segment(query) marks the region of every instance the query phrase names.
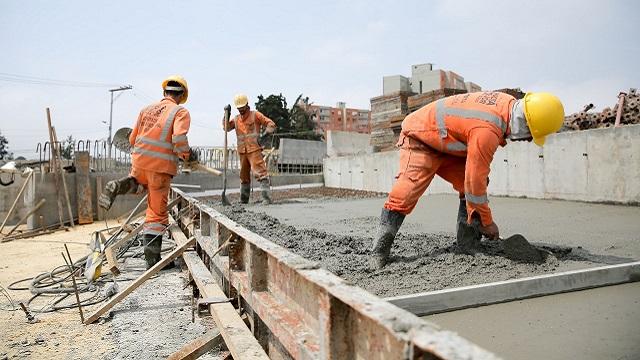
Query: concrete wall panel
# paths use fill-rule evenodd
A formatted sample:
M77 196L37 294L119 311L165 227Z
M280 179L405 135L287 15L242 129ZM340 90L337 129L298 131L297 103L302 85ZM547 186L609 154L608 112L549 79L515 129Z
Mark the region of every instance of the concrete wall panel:
M538 198L635 204L640 204L640 138L640 125L631 125L618 128L599 129L556 134L548 137L544 148L540 148L531 143L523 142L512 142L497 151L491 166L490 183L488 191L490 195L511 196ZM380 153L333 158L325 160L324 174L327 186L354 188L354 181L348 169L353 168L365 178L356 180L358 188L375 191L389 192L394 182L398 170L399 154L397 150ZM456 193L449 184L436 176L428 192L432 194L443 193ZM349 178L342 180L343 174Z

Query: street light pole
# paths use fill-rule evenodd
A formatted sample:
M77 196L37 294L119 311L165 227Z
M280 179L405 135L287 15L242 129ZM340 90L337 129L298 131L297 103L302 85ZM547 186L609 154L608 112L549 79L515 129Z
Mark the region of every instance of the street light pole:
M108 142L108 159L111 160L112 154L112 118L113 112L114 92L116 92L129 90L133 89L132 88L132 85L122 86L118 88L108 90L111 94L110 109L109 124L108 131L109 129Z

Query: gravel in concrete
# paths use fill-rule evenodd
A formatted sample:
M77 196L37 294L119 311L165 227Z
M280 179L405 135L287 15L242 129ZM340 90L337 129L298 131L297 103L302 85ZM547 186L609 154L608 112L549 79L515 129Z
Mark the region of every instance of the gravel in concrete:
M374 216L363 216L353 209L352 204L364 201L355 198L338 200L325 197L321 199L291 201L264 207L253 206L250 211L239 205L228 207L216 206L229 217L268 239L310 260L317 261L325 268L379 296L386 297L513 279L599 265L587 259L590 253L580 249L547 245L545 249L553 253L541 263L526 263L506 258L502 247L498 242L484 241L481 252L471 255L461 253L455 245L455 236L451 233L433 233L417 232L415 226L409 225L410 231L406 232L400 231L392 248L392 262L380 270L371 270L367 262L371 245L379 219ZM291 226L261 211L282 213L283 208L288 209L286 217L305 218L309 226ZM317 218L317 211L306 211L317 207L328 210L327 206L332 209L330 217L340 214L341 219L327 223Z

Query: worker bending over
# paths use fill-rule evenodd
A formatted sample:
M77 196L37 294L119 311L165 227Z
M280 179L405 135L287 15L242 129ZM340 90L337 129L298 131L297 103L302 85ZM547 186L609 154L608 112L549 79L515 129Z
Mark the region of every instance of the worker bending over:
M400 149L400 166L396 181L382 210L379 231L373 244L371 264L373 268L382 268L387 262L394 239L404 219L415 207L419 198L425 191L436 174L451 184L461 197L458 215L458 226L475 227L479 242L482 235L494 240L499 238L499 230L493 218L488 203L487 188L491 162L498 146L506 146L506 139L532 141L542 147L546 136L559 130L563 124L564 116L563 106L557 97L548 93L528 93L520 101L507 94L498 92L477 92L448 97L431 103L408 115L403 121L401 134L397 145ZM461 233L459 229L457 236L460 244Z
M251 111L248 102L247 96L243 94L237 94L234 99L234 104L240 113L235 118L229 121L227 131L235 129L237 137L237 150L241 161L240 176L241 187L240 196L241 202L245 204L248 203L250 195L250 173L252 169L256 179L260 184L263 204L271 204L270 191L270 183L266 165L262 155L262 148L258 141L263 127L265 128L265 133L270 134L274 132L276 128L276 124L270 119L258 111Z
M190 150L187 136L190 126L190 113L179 104L186 103L188 96L188 88L186 80L180 76L170 76L162 82L164 97L161 101L152 104L142 109L129 139L132 146L132 167L129 177L108 182L100 200L100 205L108 210L117 194L134 193L139 184L148 190L147 207L143 231L144 256L149 269L160 260L163 233L169 225L167 204L171 181L176 174L178 158L187 161L197 161L196 153Z

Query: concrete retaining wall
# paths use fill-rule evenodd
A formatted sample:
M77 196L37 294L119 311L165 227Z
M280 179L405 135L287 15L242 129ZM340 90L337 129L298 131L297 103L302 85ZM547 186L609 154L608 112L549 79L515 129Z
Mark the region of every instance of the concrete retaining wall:
M544 148L539 148L531 143L513 142L498 150L492 163L489 190L489 194L494 195L548 199L561 199L594 202L608 202L628 204L640 204L640 125L628 125L623 127L559 133L548 137ZM325 186L336 187L385 192L390 191L398 169L399 151L324 159ZM451 185L436 176L427 193L454 193Z
M370 144L370 134L363 134L351 132L328 130L327 135L326 152L328 157L335 157L358 154L369 154L373 153L373 148Z
M326 144L320 141L304 140L280 138L278 164L320 164L322 160L326 155Z

